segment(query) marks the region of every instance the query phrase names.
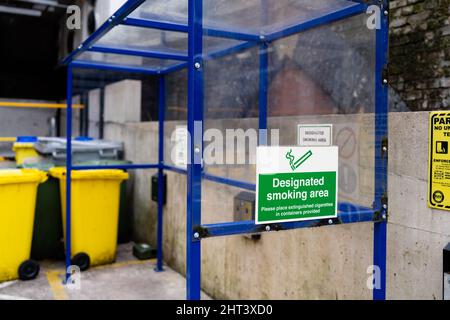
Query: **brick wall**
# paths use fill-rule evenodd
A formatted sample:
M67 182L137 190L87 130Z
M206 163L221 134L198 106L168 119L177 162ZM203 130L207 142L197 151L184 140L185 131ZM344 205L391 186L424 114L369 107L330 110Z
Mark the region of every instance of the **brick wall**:
M450 0L390 0L390 83L392 88L406 105L408 109L413 111L424 110L449 109L450 105Z

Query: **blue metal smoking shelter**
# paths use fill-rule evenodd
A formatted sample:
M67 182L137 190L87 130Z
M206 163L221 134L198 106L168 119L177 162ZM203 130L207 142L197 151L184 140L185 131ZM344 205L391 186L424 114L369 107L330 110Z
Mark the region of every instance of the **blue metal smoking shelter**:
M387 165L387 141L388 87L386 75L388 43L388 1L324 0L278 0L289 9L281 21L277 21L270 9L270 0L256 0L247 2L255 6L259 14L257 19L245 21L238 12L224 14L222 21L209 12L227 7L227 1L215 0L129 0L62 62L68 66L67 81L67 182L66 266L71 266L71 171L76 170L107 169L158 169L158 224L157 229L158 251L156 271L163 271L163 175L165 170L187 175L187 237L186 241L187 259L186 285L187 299L200 300L201 284L201 242L203 238L249 233L257 233L340 224L374 222L374 265L379 266L381 283L373 289L373 298L379 300L386 298ZM373 207L369 208L345 202L339 202L339 213L337 219L332 219L257 225L252 221L232 222L202 225L201 218L201 193L202 179L242 189L255 191L255 184L206 173L202 165L203 153L203 129L196 124L204 121L204 66L205 62L255 47L259 48L259 130L267 129L269 80L268 76L269 50L272 43L278 40L354 16L365 14L369 5L375 5L380 8L381 18L380 28L376 30L375 77L375 138L375 178ZM158 163L115 166L76 166L72 164L72 76L75 68L115 71L159 76L159 124ZM188 69L188 131L191 137L188 147L190 164L184 169L169 165L164 158L164 130L166 99L165 76L182 69ZM148 33L149 37L162 36L166 33L172 33L182 38L187 48L166 48L162 46L141 46L127 37L134 32ZM222 39L210 47L205 39ZM260 146L268 143L263 133L259 140ZM115 31L120 37L121 31L125 36L107 40ZM228 1L230 5L236 1ZM123 39L123 43L116 39Z

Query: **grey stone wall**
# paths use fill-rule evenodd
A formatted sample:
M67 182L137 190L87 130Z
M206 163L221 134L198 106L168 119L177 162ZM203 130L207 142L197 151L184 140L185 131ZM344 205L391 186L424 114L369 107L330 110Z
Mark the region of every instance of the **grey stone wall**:
M408 109L413 111L445 109L450 106L450 0L391 0L390 8L390 84L399 97L406 105Z

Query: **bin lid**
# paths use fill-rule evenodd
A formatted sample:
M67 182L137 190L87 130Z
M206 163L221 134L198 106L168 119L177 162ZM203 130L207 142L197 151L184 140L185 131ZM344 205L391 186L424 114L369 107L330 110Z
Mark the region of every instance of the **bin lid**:
M35 144L30 142L15 142L13 145L13 151L16 151L20 149L34 149Z
M122 170L114 169L102 170L75 170L71 171L71 176L72 180L97 180L95 179L104 180L127 180L130 175ZM50 175L56 178L61 179L65 179L67 170L63 167L56 167L49 170Z
M35 136L21 136L17 137L17 138L16 142L29 143L34 143L38 141L38 138Z
M104 166L123 165L128 165L132 164L132 161L124 160L104 159L100 159L98 160L91 160L79 162L78 161L77 165L84 166Z
M78 137L77 137L73 140L78 141L94 141L94 138L84 136L80 136Z
M42 183L46 181L48 177L46 173L42 171L35 169L2 169L0 172L0 185L8 184L29 183Z
M119 142L115 142L103 140L72 140L72 151L75 152L98 151L103 150L108 150L115 149L119 151L123 151L123 143ZM67 143L66 139L58 138L52 139L40 139L34 146L37 151L42 154L51 154L56 151L65 151L67 147Z

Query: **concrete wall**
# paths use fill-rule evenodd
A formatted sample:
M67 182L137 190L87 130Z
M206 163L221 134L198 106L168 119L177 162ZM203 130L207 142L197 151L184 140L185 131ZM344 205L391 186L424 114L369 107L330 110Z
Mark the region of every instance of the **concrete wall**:
M240 236L207 239L202 242L202 286L207 293L216 298L235 299L371 299L371 292L367 287L367 269L373 262L373 225L369 223L296 230L265 234L259 242ZM442 249L450 240L450 212L428 209L426 200L427 192L428 112L411 113L391 113L389 119L390 134L389 139L389 208L387 278L387 298L392 299L440 299L442 294ZM370 206L373 192L373 116L336 115L316 117L275 117L269 119L269 127L280 129L280 144L295 144L296 124L301 123L333 123L335 131L335 143L344 147L338 132L349 127L357 136L354 155L348 159L340 159L340 166L346 165L356 172L356 187L352 188L340 184L340 201L350 201ZM154 122L139 123L140 99L128 93L139 90L140 82L124 81L105 89L115 93L115 98L105 98L105 107L123 114L128 112L129 121L121 122L112 115L105 125L105 138L125 141L125 157L135 163L156 163L158 124ZM168 171L168 200L164 214L164 254L166 263L181 273L185 273L186 176ZM156 205L151 199L151 176L155 171L139 170L132 174L130 195L134 207L133 224L135 241L156 244ZM203 223L231 221L233 216L233 197L241 190L207 181L203 181ZM254 167L207 166L208 171L221 175L254 181ZM237 120L210 120L204 126L222 129L255 127L256 119ZM171 134L175 128L184 122L168 121L165 128L165 159L170 164ZM121 92L128 98L119 97Z
M124 142L125 149L124 158L136 164L158 163L158 143L156 139L158 132L157 126L140 122L141 116L141 81L125 80L105 86L104 115L104 139ZM128 197L132 203L130 207L133 217L133 237L136 242L156 243L156 204L150 200L150 184L151 176L157 172L154 170L139 170L130 172ZM90 135L95 137L98 132L100 90L94 90L89 93L89 103Z
M13 107L15 108L0 107L0 137L32 136L46 136L50 134L51 129L51 118L56 116L56 112L54 109L43 109L21 108ZM13 157L14 153L12 151L12 143L0 142L0 156L9 157ZM0 99L2 101L28 102L30 101L4 99Z
M80 110L78 109L72 109L72 137L76 137L80 135ZM67 120L66 116L67 110L65 109L61 109L60 123L61 131L61 136L64 137L66 136L67 124ZM74 96L72 99L72 104L80 104L80 96Z
M10 108L0 107L0 137L4 137L24 135L29 135L44 136L49 134L50 130L50 119L55 116L56 112L54 109L44 109L22 108ZM30 102L28 101L24 101L10 100L14 102ZM6 99L1 99L1 101L9 101Z
M366 287L368 266L372 264L373 248L373 225L369 223L306 229L264 234L261 240L256 242L240 236L202 240L202 285L206 292L216 298L235 299L371 299L371 291ZM390 118L390 135L389 194L390 218L388 230L387 293L388 299L442 299L442 249L450 240L450 212L429 209L426 204L427 186L427 146L428 112L413 113L391 113ZM164 253L166 262L181 273L185 273L185 248L186 176L168 172L168 203L165 208L164 219ZM134 215L136 240L150 242L155 246L156 206L150 199L150 172L136 172L134 186ZM125 123L109 129L125 139L127 158L145 162L156 161L157 123ZM233 209L232 197L241 190L205 181L203 185L203 222L231 221ZM372 166L364 162L373 156L367 148L358 146L359 185L360 201L367 202L361 177L373 183L373 178L365 175ZM167 122L166 127L165 147L170 146L170 134L179 122ZM286 130L293 129L298 119L283 119ZM359 135L360 139L370 131L365 124ZM331 120L337 116L322 120L339 125L340 120ZM270 120L274 127L280 121L275 118ZM244 126L254 120L244 120L239 123ZM240 173L236 172L229 172L230 177ZM357 122L368 122L360 118ZM307 122L312 119L301 119Z
M442 299L442 250L450 240L450 212L431 209L427 207L427 188L428 180L427 176L428 154L428 112L415 112L413 113L395 113L390 116L390 136L389 195L390 217L388 229L388 265L387 290L388 298L395 299Z

